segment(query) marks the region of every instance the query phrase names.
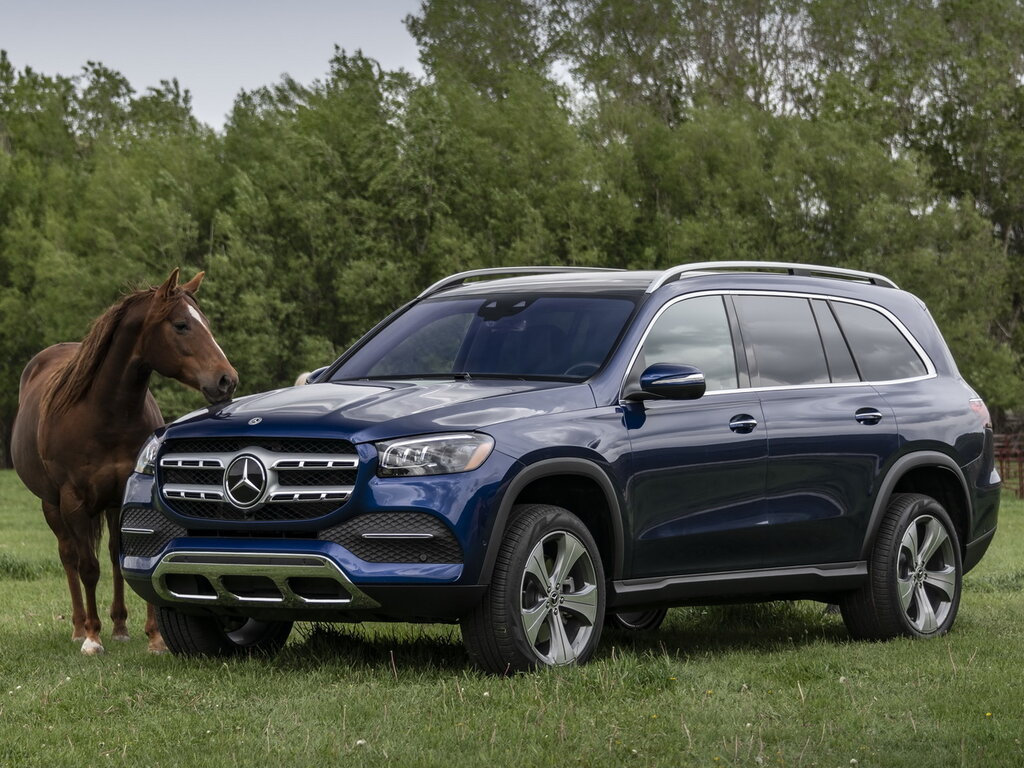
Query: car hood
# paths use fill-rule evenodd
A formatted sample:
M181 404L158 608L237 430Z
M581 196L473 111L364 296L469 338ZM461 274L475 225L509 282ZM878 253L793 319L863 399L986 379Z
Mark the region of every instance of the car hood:
M425 380L407 381L403 380L314 384L294 387L254 395L190 414L171 425L166 432L168 437L194 437L231 434L245 436L300 436L343 437L357 443L432 432L472 430L511 420L594 407L593 393L587 384L514 380L442 381Z

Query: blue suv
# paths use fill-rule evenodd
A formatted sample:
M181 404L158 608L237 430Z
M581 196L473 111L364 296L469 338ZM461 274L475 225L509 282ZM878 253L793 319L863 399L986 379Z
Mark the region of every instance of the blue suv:
M127 488L119 527L123 573L137 593L156 605L165 642L175 653L216 655L280 649L296 620L459 622L470 657L479 667L497 673L584 661L593 656L604 626L638 630L657 628L671 605L806 598L837 604L855 638L926 637L947 633L957 615L963 575L981 559L996 529L1000 487L988 409L963 378L923 302L878 274L799 264L715 262L684 265L661 272L558 268L513 268L470 271L441 281L389 316L307 385L254 395L193 413L158 431L144 447Z

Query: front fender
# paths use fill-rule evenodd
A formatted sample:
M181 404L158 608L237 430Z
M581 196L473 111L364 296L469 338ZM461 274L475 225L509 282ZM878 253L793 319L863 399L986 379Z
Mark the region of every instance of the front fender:
M605 471L598 465L585 459L567 457L542 460L527 466L512 479L502 495L487 544L487 548L480 573L479 584L489 584L500 545L500 539L508 524L512 509L523 490L533 482L547 477L572 475L584 477L594 481L604 494L610 513L613 536L613 560L610 571L605 574L607 578L620 578L624 557L624 542L621 505L613 483Z

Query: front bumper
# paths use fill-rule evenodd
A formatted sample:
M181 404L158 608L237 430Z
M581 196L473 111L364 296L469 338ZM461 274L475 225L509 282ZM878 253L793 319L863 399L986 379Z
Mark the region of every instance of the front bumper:
M122 571L130 587L150 603L194 611L267 619L326 621L391 620L455 621L477 605L486 587L477 582L494 518L487 513L497 501L514 463L496 451L480 470L459 475L393 479L365 478L345 505L322 519L294 522L200 520L179 515L159 498L152 475L132 474L126 489L122 518ZM461 548L461 562L385 562L365 560L326 534L345 523L387 513L417 513L442 522Z
M156 559L152 570L123 570L129 586L150 603L188 611L257 618L262 620L327 621L397 620L402 621L456 621L475 607L482 598L486 586L449 584L396 584L356 585L321 547L322 542L310 541L308 547L292 545L287 553L270 547L253 546L253 541L222 541L184 539Z

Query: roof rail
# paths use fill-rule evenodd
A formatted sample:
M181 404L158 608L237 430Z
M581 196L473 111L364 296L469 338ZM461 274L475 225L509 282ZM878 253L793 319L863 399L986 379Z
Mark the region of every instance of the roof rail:
M666 270L648 286L645 293L651 293L669 282L695 272L714 272L730 270L752 271L769 270L783 271L791 275L829 277L867 283L890 288L899 288L890 278L878 274L843 268L784 262L738 261L722 261L720 262L703 262L679 265Z
M422 292L416 299L422 299L449 287L462 284L471 279L479 277L494 277L508 275L527 275L552 274L574 272L597 272L624 271L619 269L595 267L546 266L536 267L518 267L486 268L467 271L452 275L437 282Z

